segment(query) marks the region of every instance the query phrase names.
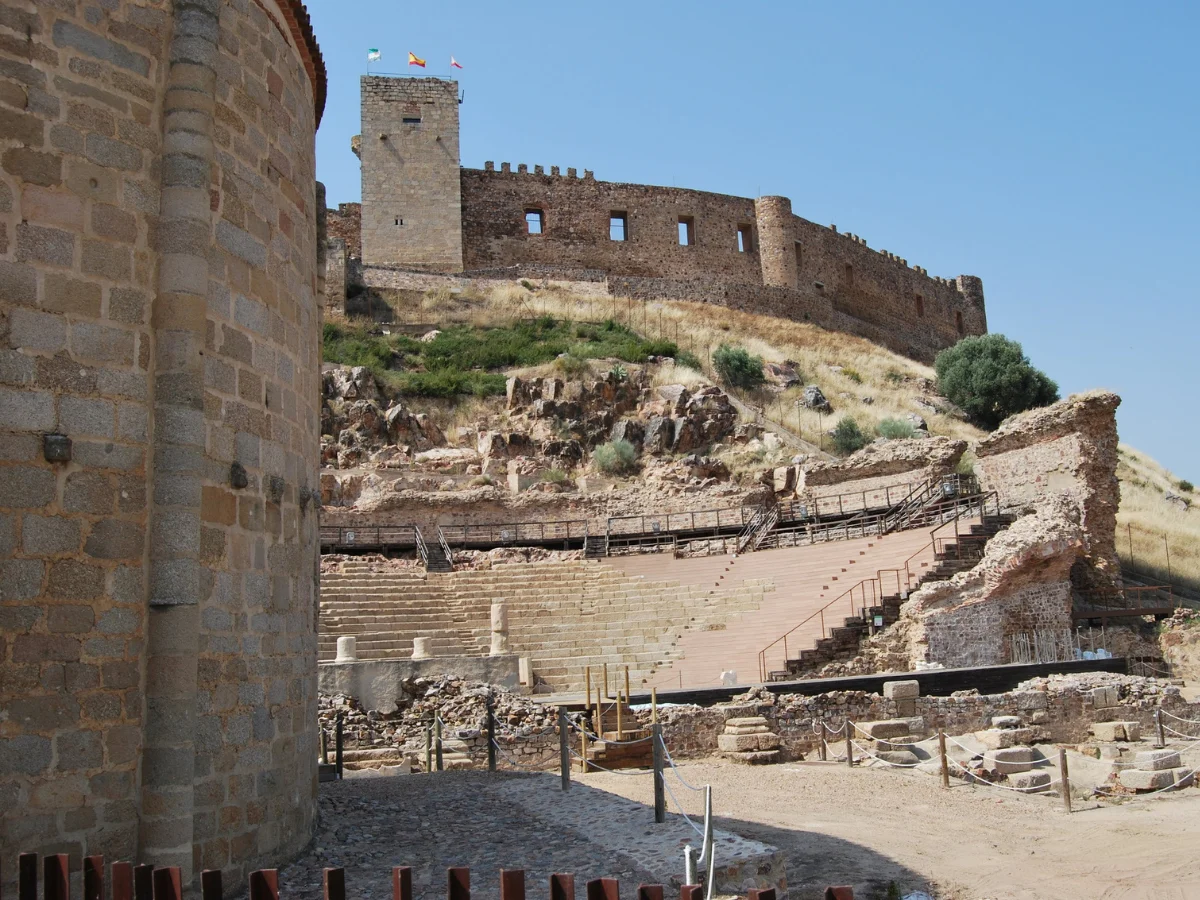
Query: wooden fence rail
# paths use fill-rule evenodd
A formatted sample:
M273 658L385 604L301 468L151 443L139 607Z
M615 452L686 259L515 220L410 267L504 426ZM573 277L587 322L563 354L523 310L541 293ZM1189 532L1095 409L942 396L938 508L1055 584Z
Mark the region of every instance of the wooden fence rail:
M156 867L117 862L110 865L110 900L182 900L184 888L179 867ZM70 900L70 873L69 854L55 854L42 857L42 900ZM83 900L105 900L105 864L103 856L88 856L82 861ZM38 854L21 853L18 860L18 900L38 900ZM249 900L280 900L278 869L252 871L249 878ZM471 900L471 873L469 867L452 867L447 870L446 900ZM526 900L525 870L500 870L499 876L500 900ZM347 900L347 887L345 868L326 868L323 872L324 900ZM585 900L620 900L620 885L616 878L599 878L585 882ZM400 866L392 868L392 900L414 900L412 867ZM557 873L550 876L548 888L549 900L575 900L575 875ZM204 870L200 876L201 900L223 900L222 872L218 870ZM642 884L637 887L636 900L664 900L665 890L661 884ZM700 900L704 896L700 885L685 885L680 888L679 900ZM747 900L776 900L776 890L748 890Z

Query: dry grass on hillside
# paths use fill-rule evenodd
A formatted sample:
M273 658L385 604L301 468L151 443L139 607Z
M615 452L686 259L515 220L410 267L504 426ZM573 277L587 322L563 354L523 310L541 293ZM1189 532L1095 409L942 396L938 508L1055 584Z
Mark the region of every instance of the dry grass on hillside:
M703 374L681 367L660 369L655 375L655 384L679 382L696 386L713 377L710 354L722 343L740 344L769 362L797 362L805 384L818 384L836 410L826 417L795 405L802 391L795 389L779 394L763 393L746 401L762 407L765 417L811 440L819 440L843 416L853 416L868 433L882 420L916 412L925 418L931 433L977 441L985 432L956 418L930 414L916 405L920 379L934 379L934 370L856 336L766 316L750 314L715 305L667 301L643 302L603 295L581 296L552 285L531 290L515 282L489 288L469 287L463 291L395 292L389 299L399 321L502 325L515 319L541 315L598 322L613 318L649 337L666 337L693 353L702 362ZM1118 472L1122 490L1118 546L1122 559L1129 559L1129 539L1132 535L1134 565L1165 579L1168 553L1173 580L1200 589L1200 494L1186 511L1165 500L1166 491L1182 494L1177 479L1148 457L1123 444ZM443 421L467 425L471 416L485 411L447 409L438 416ZM547 366L524 374L550 374Z
M1117 548L1123 561L1132 561L1135 568L1165 578L1169 576L1176 582L1200 589L1200 504L1194 492L1185 492L1179 488L1179 480L1149 457L1126 445L1121 445L1118 475L1121 485L1121 502L1118 513ZM1165 498L1168 491L1193 502L1185 509Z

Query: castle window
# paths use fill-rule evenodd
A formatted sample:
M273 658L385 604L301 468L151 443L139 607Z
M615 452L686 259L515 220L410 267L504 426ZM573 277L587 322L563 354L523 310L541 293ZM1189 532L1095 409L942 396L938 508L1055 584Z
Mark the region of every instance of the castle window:
M752 252L753 248L752 230L752 226L748 225L739 225L737 235L738 251L744 253Z
M420 125L422 121L420 117L402 117L402 124L409 125Z
M525 211L525 219L528 234L535 235L539 235L543 233L544 229L544 212L540 209L532 208Z
M692 246L695 242L695 230L693 217L687 216L680 216L678 220L678 241L680 246Z
M621 242L628 240L628 230L627 213L623 212L611 212L610 217L609 234L610 240Z
M797 240L794 244L794 249L797 272L799 274L803 267L803 260L802 243Z
M957 330L960 335L964 333L964 328L962 315L961 311L956 311L955 315L956 321L956 326Z
M919 318L924 317L924 302L921 294L914 295L916 313Z
M853 288L854 282L854 273L853 266L848 263L844 265L844 274L843 283L844 287L848 289Z

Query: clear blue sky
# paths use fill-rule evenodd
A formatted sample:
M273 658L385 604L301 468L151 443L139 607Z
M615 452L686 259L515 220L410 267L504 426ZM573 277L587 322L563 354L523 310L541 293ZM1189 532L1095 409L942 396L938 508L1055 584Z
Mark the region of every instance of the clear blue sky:
M1069 392L1105 386L1123 395L1119 418L1122 439L1152 454L1181 477L1200 483L1200 301L1196 269L1200 256L1200 3L937 3L683 2L535 3L462 0L445 3L309 0L329 74L329 101L318 139L318 177L327 184L329 204L360 199L359 168L348 141L359 129L359 84L369 46L384 52L378 72L403 72L409 49L428 60L428 74L446 75L451 53L463 64L462 163L477 168L487 159L593 169L599 179L683 186L745 196L785 194L803 217L853 232L939 275L976 274L984 279L990 329L1020 340L1031 359Z

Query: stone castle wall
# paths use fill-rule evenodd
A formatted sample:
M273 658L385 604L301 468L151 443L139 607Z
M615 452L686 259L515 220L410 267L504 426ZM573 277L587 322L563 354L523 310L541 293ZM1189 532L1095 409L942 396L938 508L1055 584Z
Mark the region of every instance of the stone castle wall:
M312 489L317 486L319 375L318 283L314 135L324 96L324 68L303 7L296 0L114 1L98 6L16 0L0 17L0 587L0 837L6 879L16 850L94 854L182 866L187 880L201 867L222 869L233 885L253 866L302 848L311 834L315 796L317 538Z
M486 163L483 169L459 168L459 101L457 83L436 78L362 78L362 133L351 142L362 161L363 204L341 204L331 236L345 238L350 256L357 258L354 233L360 232L365 285L386 288L394 269L511 278L548 278L570 282L606 280L612 296L710 302L855 333L926 362L964 335L987 332L982 283L977 277L936 278L893 253L870 249L862 238L794 216L789 199L782 197L742 198L696 190L598 181L590 171L550 167ZM540 216L541 232L528 226L529 215ZM690 237L681 242L681 223Z

